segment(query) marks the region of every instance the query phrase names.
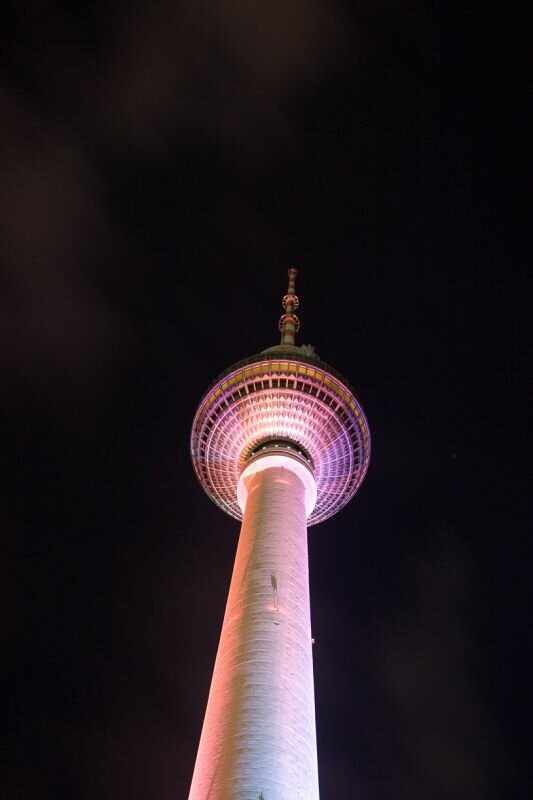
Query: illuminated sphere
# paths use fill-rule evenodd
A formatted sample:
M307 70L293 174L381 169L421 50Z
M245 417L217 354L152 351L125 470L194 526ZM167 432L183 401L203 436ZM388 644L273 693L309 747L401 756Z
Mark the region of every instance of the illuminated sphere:
M236 363L219 376L202 398L193 422L191 441L191 451L194 468L201 485L212 500L232 517L243 519L237 496L239 477L244 469L262 450L283 452L306 461L315 478L317 490L317 502L307 521L308 525L316 524L335 514L352 498L364 479L370 458L370 438L368 426L362 407L346 380L307 348L283 344L269 348L254 356Z

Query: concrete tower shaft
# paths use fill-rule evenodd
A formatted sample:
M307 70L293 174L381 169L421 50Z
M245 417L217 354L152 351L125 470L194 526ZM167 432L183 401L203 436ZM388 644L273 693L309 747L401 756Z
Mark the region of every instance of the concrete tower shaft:
M243 473L244 513L235 562L189 800L257 800L262 794L265 800L318 800L318 786L308 568L306 517L312 503L314 479L309 471L290 456L265 457Z

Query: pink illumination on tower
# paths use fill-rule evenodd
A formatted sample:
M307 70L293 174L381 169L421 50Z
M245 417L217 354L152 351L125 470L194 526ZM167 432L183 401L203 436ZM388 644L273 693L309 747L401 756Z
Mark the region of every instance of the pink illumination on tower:
M193 422L191 448L194 469L205 491L226 513L243 520L191 787L189 800L319 800L307 546L307 527L330 517L348 502L362 483L370 458L370 437L363 409L345 379L318 358L312 347L294 345L299 326L295 288L296 269L289 269L289 288L283 299L284 313L280 320L281 343L230 367L214 382L201 401Z

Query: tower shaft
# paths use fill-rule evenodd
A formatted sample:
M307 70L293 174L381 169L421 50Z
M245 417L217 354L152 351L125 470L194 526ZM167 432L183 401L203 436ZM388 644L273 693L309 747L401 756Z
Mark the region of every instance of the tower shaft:
M256 800L261 796L266 800L319 800L318 785L306 520L309 513L309 481L314 481L310 475L302 478L303 469L287 456L276 456L275 462L265 460L263 467L243 472L244 513L231 583L190 793L189 800Z

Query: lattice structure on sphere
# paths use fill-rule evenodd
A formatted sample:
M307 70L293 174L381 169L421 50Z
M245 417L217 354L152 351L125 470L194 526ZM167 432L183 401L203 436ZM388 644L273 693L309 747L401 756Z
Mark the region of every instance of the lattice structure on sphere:
M337 373L317 358L303 356L295 346L284 353L275 348L231 367L220 376L201 401L193 423L191 447L194 467L201 484L211 499L230 515L238 519L242 518L236 492L239 477L247 461L262 443L277 439L279 448L283 449L283 439L300 447L309 460L317 482L317 502L307 524L314 525L333 515L348 502L358 489L366 473L370 455L370 436L364 412L354 393Z

